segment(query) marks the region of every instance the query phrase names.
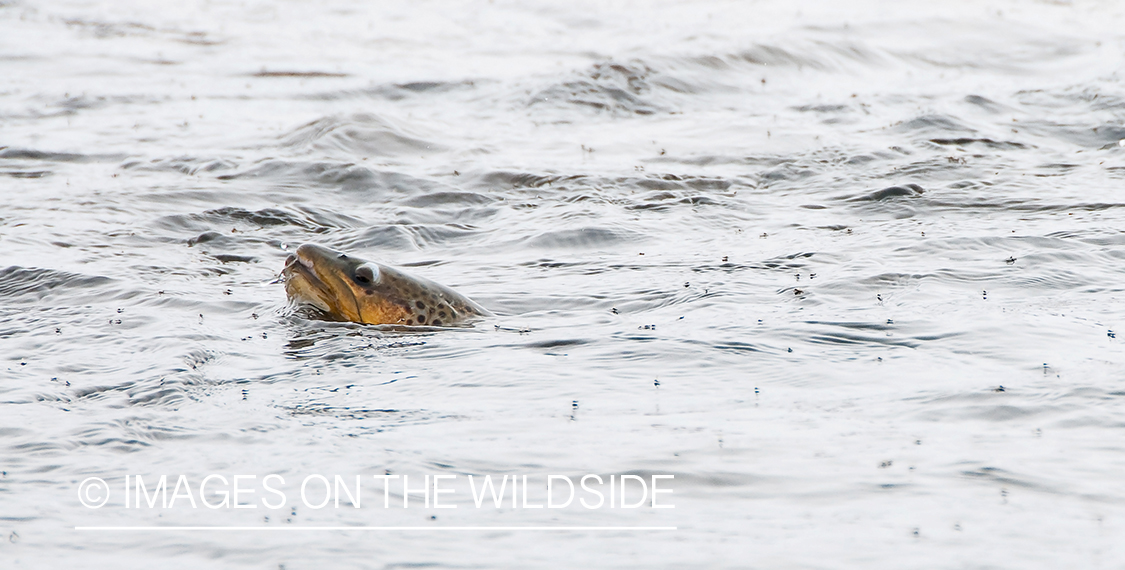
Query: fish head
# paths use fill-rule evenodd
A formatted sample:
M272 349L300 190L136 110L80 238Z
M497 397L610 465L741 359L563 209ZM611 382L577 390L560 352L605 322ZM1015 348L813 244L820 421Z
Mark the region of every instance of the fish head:
M368 324L391 324L404 322L410 314L410 308L384 282L383 276L384 270L379 264L360 259L316 244L302 244L288 257L281 275L290 301L295 304L312 306L330 319Z

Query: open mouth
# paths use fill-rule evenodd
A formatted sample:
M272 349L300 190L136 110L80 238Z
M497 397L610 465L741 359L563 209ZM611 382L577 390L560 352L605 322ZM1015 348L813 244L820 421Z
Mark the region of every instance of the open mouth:
M285 269L296 264L309 270L313 270L313 263L311 260L303 258L297 254L289 254L285 260Z
M305 278L314 287L323 291L328 288L319 277L316 272L312 261L295 254L291 254L286 257L284 269L282 271L282 276L287 279L291 278L294 272Z

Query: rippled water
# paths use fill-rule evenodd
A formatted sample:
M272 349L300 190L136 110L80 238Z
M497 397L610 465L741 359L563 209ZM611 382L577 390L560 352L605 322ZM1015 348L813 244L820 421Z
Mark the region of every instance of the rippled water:
M23 2L0 2L0 530L3 567L201 568L436 567L651 567L1120 568L1125 557L1125 415L1125 284L1125 8L1116 2L909 2L429 3ZM307 320L292 314L275 279L289 250L306 241L327 245L450 285L497 313L471 328L412 332ZM672 509L476 508L460 493L456 509L384 509L375 490L362 508L311 509L292 499L303 476L467 475L672 475ZM284 474L290 501L283 510L124 508L123 479ZM283 527L378 526L660 526L677 530L272 530ZM102 477L118 495L100 510L81 506L77 486L88 477ZM82 530L89 526L256 526L271 530Z

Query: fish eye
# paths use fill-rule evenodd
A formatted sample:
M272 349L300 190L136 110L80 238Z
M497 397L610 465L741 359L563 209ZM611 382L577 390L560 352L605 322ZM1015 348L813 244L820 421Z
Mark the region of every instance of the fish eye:
M362 285L369 285L373 283L375 279L374 273L370 267L366 265L362 265L356 269L353 277L356 282Z

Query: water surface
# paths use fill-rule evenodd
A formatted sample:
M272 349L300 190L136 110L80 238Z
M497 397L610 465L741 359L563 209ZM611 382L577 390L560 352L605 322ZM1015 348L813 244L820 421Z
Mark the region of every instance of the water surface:
M1125 83L1125 10L1114 2L857 2L457 3L0 2L0 358L0 559L6 567L200 568L562 567L1121 568L1124 525L1125 309ZM404 331L305 319L289 310L276 277L287 254L308 241L393 265L458 289L497 314L466 329ZM467 496L467 475L674 475L672 509L476 508ZM123 479L283 474L288 503L284 509L124 508ZM362 508L307 508L296 498L304 476L457 475L456 509L384 508L373 484ZM91 531L75 526L504 526L659 526L677 530ZM76 490L88 476L110 481L115 498L99 510L82 507Z

